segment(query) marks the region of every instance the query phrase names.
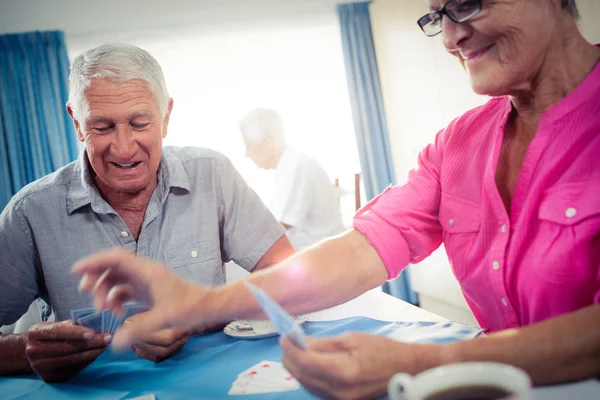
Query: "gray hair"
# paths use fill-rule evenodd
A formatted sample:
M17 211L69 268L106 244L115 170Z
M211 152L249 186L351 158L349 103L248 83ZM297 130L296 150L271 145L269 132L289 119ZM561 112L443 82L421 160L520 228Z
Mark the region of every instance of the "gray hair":
M579 19L580 15L576 4L576 0L562 0L562 8L570 14L577 19Z
M258 108L251 111L242 118L239 124L239 128L248 139L254 143L258 143L266 139L268 139L281 146L286 146L283 123L278 113L274 110L266 108Z
M86 116L88 106L85 96L85 91L91 84L94 79L107 78L116 82L124 82L135 79L140 79L146 82L149 88L154 95L159 106L161 113L166 114L169 101L169 96L161 67L156 60L146 51L136 46L121 43L105 44L88 50L75 58L72 65L69 80L69 96L68 103L73 110L73 114L78 118Z

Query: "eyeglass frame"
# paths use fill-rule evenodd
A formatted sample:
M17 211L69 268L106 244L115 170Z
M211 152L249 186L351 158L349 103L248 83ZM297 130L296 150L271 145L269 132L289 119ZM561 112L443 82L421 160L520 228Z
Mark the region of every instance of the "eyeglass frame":
M416 21L418 25L425 35L429 37L433 37L437 35L442 32L442 27L437 33L430 35L426 33L424 27L428 23L421 24L421 22L424 18L429 17L434 14L440 16L440 22L445 14L452 21L456 23L463 23L471 19L481 11L483 7L483 0L475 0L478 4L478 9L466 17L461 19L457 19L454 17L446 10L449 5L453 4L456 0L450 0L441 8L437 10L432 11L424 15Z

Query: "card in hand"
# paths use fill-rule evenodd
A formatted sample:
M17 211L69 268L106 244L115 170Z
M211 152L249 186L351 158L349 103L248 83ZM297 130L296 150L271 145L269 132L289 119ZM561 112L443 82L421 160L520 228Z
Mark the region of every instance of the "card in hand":
M304 332L301 326L277 303L272 299L261 289L247 281L244 281L245 284L270 320L273 326L281 336L287 336L299 347L305 350L307 349Z
M103 332L103 325L102 327L103 317L102 312L98 312L93 314L91 314L80 318L75 322L79 325L82 325L91 329L97 333Z
M124 309L122 315L119 316L106 309L97 313L93 308L80 309L71 311L72 320L76 324L85 326L93 330L97 333L109 333L112 335L123 323L126 319L134 315L148 310L150 308L141 302L129 302L124 305Z
M93 308L83 308L85 309L81 309L71 310L71 320L72 320L75 325L79 319L88 315L95 313L95 309Z

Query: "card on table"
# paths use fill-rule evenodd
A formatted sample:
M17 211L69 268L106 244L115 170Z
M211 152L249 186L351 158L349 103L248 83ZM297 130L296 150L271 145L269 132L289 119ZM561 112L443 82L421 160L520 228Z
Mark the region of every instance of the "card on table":
M239 395L276 392L293 391L300 388L300 384L283 366L280 362L268 361L264 360L239 374L237 379L233 383L228 393L230 395Z

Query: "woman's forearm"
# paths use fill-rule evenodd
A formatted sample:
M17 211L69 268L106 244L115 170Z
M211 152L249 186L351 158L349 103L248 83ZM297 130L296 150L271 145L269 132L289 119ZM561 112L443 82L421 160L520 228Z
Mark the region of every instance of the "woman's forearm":
M500 332L478 339L449 345L447 349L453 362L466 361L496 361L510 364L522 368L529 374L536 385L550 384L600 376L600 305L594 305L572 313L519 329L512 329Z
M387 278L387 272L376 251L362 234L356 231L350 231L338 237L332 238L293 256L276 266L251 275L247 280L262 288L276 301L294 315L324 309L347 301L368 290L384 283ZM228 285L210 290L203 294L199 302L205 306L199 314L207 313L211 320L244 319L263 317L257 304L242 282L236 282Z

